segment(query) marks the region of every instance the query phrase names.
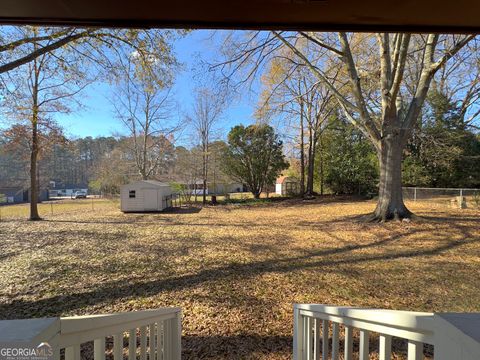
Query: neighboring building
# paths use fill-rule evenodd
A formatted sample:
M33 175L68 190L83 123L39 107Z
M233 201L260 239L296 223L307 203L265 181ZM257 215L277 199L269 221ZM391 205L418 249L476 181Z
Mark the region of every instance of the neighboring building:
M190 191L191 194L193 195L197 194L198 195L203 195L203 181L199 180L194 183L186 184L186 185ZM209 193L208 184L205 192L207 196Z
M153 180L141 180L122 186L120 191L121 207L121 212L137 212L160 211L172 206L171 201L173 192L169 184Z
M21 187L2 187L4 188L0 188L0 202L5 203L20 203L24 201L24 189Z
M19 203L26 202L30 201L30 190L24 188L20 186L16 187L15 186L11 187L6 187L0 188L0 193L1 197L0 202L7 203ZM44 201L49 200L49 191L46 189L40 189L39 194L38 201Z
M40 188L38 195L38 201L40 202L49 200L50 198L49 194L49 190L45 188L41 189ZM29 202L30 200L30 189L28 189L24 191L24 202Z
M219 195L229 193L246 192L245 186L241 183L216 183L214 186L212 182L208 182L206 190L206 194L214 194ZM190 191L191 195L203 195L203 181L200 180L196 182L189 184L185 184Z
M88 186L85 184L75 184L63 183L54 181L50 181L50 186L49 193L50 197L53 197L72 196L78 191L82 191L88 193Z
M209 186L212 190L213 195L214 194L218 194L235 193L245 192L246 190L245 186L241 183L218 183L214 186L210 182Z
M299 182L297 178L285 176L281 176L276 180L275 189L275 193L282 196L288 196L297 195L299 192Z

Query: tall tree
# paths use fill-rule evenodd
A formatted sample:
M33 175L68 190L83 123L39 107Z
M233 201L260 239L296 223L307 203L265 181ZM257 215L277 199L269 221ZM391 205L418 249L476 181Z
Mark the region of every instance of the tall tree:
M318 144L323 133L328 126L330 116L336 108L336 104L332 100L332 95L329 89L319 82L308 70L290 62L284 58L277 58L272 60L267 74L262 78L264 87L261 102L261 108L267 107L271 113L282 116L283 129L288 134L291 128L299 134L293 137L298 145L300 156L300 186L302 195L314 196L314 179Z
M344 116L368 138L377 153L380 170L379 196L376 208L371 217L372 220L402 219L411 217L411 213L404 204L402 193L401 171L403 150L419 117L432 81L439 70L451 60L455 61L458 53L476 37L472 35L441 35L381 34L315 33L274 31L268 34L256 33L235 46L237 50L228 61L222 63L223 67L235 64L231 68L235 70L239 63L246 64L251 68L248 73L251 77L261 70L261 63L279 55L279 50L286 48L291 51L290 61L309 69L315 77L329 89L343 112ZM336 64L336 72L332 74L332 64Z
M19 123L12 127L10 133L13 138L29 138L28 143L30 151L30 220L39 220L38 205L38 172L37 165L39 155L57 134L60 134L60 130L51 116L52 113L70 112L75 103L75 97L89 82L76 55L65 49L61 49L59 54L44 53L25 65L16 69L10 73L4 88L4 105L8 117L15 120ZM37 39L41 33L49 33L50 29L42 30L35 28L25 28L25 35ZM36 42L29 43L31 49L26 49L27 53L35 52L39 47Z
M404 163L404 181L411 186L448 187L478 187L480 183L480 141L469 125L471 121L465 121L463 106L461 102L452 101L451 98L436 89L432 89L427 98L426 107L422 117L422 122L414 130L413 136L408 143L406 149L406 157Z
M188 121L193 127L197 138L200 144L202 155L202 179L203 185L202 200L204 206L206 203L206 194L209 171L209 157L210 145L215 127L219 120L224 108L224 101L222 97L208 89L202 88L197 90L193 107L193 114L189 116Z
M208 182L211 186L212 192L219 193L219 189L223 188L224 191L227 191L227 186L231 183L231 179L225 173L222 164L222 159L228 146L225 141L217 140L210 143L209 148L209 171Z
M326 130L322 139L321 150L319 146L318 167L321 171L317 173L317 179L320 183L320 186L325 186L332 192L336 194L344 194L367 195L375 192L379 178L377 160L375 152L368 141L362 133L345 119L339 116L331 120L331 126Z
M103 194L110 195L119 194L121 185L126 184L134 176L132 176L130 164L126 160L125 153L120 146L119 146L105 153L95 166L95 178L89 182L89 187L95 191L100 192Z
M283 144L271 126L264 124L247 126L239 125L232 128L228 135L228 146L223 160L225 171L228 175L240 182L246 184L256 200L260 197L261 192L269 185L274 184L275 180L288 165L283 154Z
M176 61L172 59L165 49L158 49L157 54L150 50L149 58L140 57L137 52L126 54L118 73L116 84L116 89L112 101L117 118L122 122L128 131L130 141L126 142L131 152L135 166L141 178L145 180L149 179L170 162L173 157L173 149L172 144L178 125L173 117L174 109L171 94L171 87L177 67Z

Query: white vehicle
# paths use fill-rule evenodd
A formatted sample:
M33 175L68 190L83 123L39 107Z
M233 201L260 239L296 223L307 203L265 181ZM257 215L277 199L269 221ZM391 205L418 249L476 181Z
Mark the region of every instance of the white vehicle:
M76 199L85 198L86 200L87 196L87 192L83 191L76 191L74 194L74 198Z

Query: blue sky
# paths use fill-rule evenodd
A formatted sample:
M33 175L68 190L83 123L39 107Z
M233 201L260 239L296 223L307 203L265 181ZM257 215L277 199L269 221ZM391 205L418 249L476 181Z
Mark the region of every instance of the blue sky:
M111 103L109 99L111 89L108 84L99 83L92 85L84 90L82 102L85 108L68 115L61 114L57 115L57 120L64 128L67 135L75 138L89 136L96 137L122 133L124 130L117 119L115 119ZM183 69L178 75L174 87L173 92L179 105L178 113L171 116L181 118L191 110L194 89L196 85L195 75L198 71L200 60L211 61L218 59L218 41L212 38L212 31L198 30L190 33L175 43L175 52L179 61L183 64ZM254 94L247 93L234 101L225 111L219 127L219 133L225 135L233 125L241 123L246 124L251 123L256 100ZM187 138L187 132L179 141L186 145L192 140Z

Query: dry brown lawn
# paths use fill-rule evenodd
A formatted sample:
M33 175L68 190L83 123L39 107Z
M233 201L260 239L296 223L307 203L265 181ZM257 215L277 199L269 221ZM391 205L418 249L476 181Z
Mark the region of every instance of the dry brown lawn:
M372 210L375 203L368 201L341 201L329 199L308 202L286 201L252 206L232 205L178 213L150 214L122 214L114 203L102 202L94 207L71 208L49 215L46 207L44 222L34 222L4 217L0 225L0 318L5 319L61 315L88 314L172 306L182 307L184 315L183 359L289 359L291 355L292 303L314 303L425 311L480 311L480 210L454 210L441 205L434 207L428 203L409 203L410 208L424 219L409 223L370 224L359 221L357 217Z

